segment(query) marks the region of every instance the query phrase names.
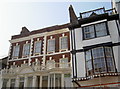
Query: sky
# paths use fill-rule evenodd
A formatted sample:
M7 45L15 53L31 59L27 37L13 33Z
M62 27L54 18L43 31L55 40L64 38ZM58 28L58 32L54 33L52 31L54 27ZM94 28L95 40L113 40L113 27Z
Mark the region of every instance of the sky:
M87 2L79 1L73 2L74 0L69 2L69 1L58 2L54 1L56 2L50 1L52 2L44 1L46 2L37 1L15 2L16 1L8 2L4 2L0 3L0 58L4 56L7 56L9 51L10 44L9 40L10 40L12 35L16 35L20 33L22 27L26 27L31 31L40 29L46 27L57 25L66 24L64 23L69 23L69 13L68 9L70 5L72 5L77 16L79 17L79 13L99 8L104 7L107 9L111 9L111 0L109 0L106 2L91 2L85 1Z

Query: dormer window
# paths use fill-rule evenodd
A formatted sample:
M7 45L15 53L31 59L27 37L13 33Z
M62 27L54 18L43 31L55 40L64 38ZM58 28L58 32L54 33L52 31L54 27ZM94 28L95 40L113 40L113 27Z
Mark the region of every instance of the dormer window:
M37 54L41 54L42 45L42 41L36 41L34 45L34 54L37 55Z
M26 43L28 44L24 44L23 49L23 57L25 57L29 56L30 52L30 43Z
M13 52L12 57L14 58L18 58L19 54L19 52L20 46L18 45L13 47Z

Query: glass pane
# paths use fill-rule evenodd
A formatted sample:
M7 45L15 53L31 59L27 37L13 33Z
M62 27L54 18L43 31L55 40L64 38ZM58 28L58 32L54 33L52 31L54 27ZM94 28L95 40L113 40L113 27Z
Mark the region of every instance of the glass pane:
M61 87L61 74L55 74L55 87Z
M92 25L90 26L88 26L83 28L84 32L84 37L85 39L94 38L95 36L94 30L94 26Z
M50 87L54 87L54 74L50 74Z
M14 46L13 51L13 57L18 57L19 55L19 46Z
M47 41L49 42L48 43L47 52L54 52L55 50L55 39L51 39Z
M68 66L68 59L67 58L63 58L61 59L60 60L60 68L67 68Z
M62 37L61 40L61 45L60 43L61 47L60 45L61 48L59 49L67 49L68 47L68 37Z
M43 76L42 79L42 87L48 87L48 76Z
M91 50L87 51L85 53L86 61L91 60Z
M30 52L30 44L25 44L23 50L23 56L28 56Z
M28 87L32 87L32 85L33 77L28 77L28 81L27 85Z
M93 59L94 69L95 73L103 72L107 70L105 69L106 67L105 60L104 51L103 47L99 47L97 48L92 49L92 53Z
M47 68L50 69L55 68L55 61L53 60L48 60L47 63Z
M106 24L104 23L100 23L95 25L96 35L97 37L102 36L103 36L107 35L107 31Z
M35 47L34 45L35 49L34 47L34 53L41 53L41 48L42 42L40 41L36 42L35 43Z

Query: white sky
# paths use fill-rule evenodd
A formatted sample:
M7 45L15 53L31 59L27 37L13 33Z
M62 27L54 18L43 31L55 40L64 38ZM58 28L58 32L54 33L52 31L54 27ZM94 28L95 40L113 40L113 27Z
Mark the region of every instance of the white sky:
M67 23L69 22L69 14L68 9L70 5L71 4L72 4L75 11L78 17L80 12L86 11L98 8L105 7L106 9L110 9L111 7L111 3L109 2L88 2L85 0L83 0L87 2L76 2L78 1L78 0L75 2L47 2L47 0L44 1L46 2L42 2L38 0L33 1L33 0L24 2L20 0L19 2L15 2L15 0L12 0L12 2L5 1L5 2L0 3L0 57L7 55L8 55L9 47L10 45L9 40L10 40L12 35L16 35L20 33L22 27L25 26L30 30L30 31L39 29L45 27ZM69 1L73 1L75 0L71 0ZM56 0L51 0L54 1ZM109 1L111 0L106 0ZM66 0L62 0L64 1ZM105 0L101 0L103 1ZM98 1L100 0L97 0Z

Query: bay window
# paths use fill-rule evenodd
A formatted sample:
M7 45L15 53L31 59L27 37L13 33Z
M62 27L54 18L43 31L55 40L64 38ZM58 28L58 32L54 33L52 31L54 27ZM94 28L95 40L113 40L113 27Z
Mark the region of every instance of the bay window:
M98 23L96 24L83 27L83 39L88 39L95 38L108 35L107 28L107 23L105 22L101 22L103 23Z
M111 72L115 72L114 60L113 59L112 48L110 47L96 47L98 48L94 48L89 50L85 52L86 66L87 70L86 68L87 72L87 75L90 75L100 73Z

